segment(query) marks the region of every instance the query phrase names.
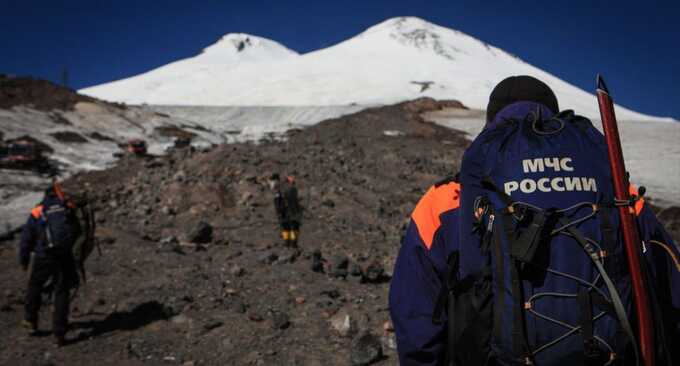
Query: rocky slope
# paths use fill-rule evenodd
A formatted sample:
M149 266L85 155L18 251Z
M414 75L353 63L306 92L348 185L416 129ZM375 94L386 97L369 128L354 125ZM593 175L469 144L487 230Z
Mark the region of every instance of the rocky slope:
M45 337L28 338L16 325L21 316L25 276L17 267L13 245L0 246L0 264L7 269L0 276L5 285L0 302L0 364L37 364L49 361L58 365L117 364L274 364L297 365L395 363L393 334L390 330L387 303L388 283L404 226L417 199L430 184L455 171L466 142L458 132L423 121L418 115L423 109L438 108L432 101L426 101L372 109L288 133L287 141L222 145L204 153L185 148L162 158L125 158L111 169L75 175L66 185L86 188L91 193L97 209L102 256L95 254L88 264L91 277L74 302L72 345L54 351ZM287 248L280 245L272 201L265 179L273 172L296 174L306 211L299 248ZM41 327L49 329L49 312L43 311Z
M90 279L73 303L72 343L55 351L46 337L27 337L17 325L22 313L22 299L26 278L17 267L13 245L0 246L0 279L4 285L0 300L0 364L109 365L304 365L393 364L397 363L387 304L389 281L401 238L411 210L427 187L454 171L468 142L460 132L424 121L420 112L441 107L431 99L371 109L299 130L288 131L285 141L225 144L208 151L181 149L163 157L126 157L111 169L79 174L68 181L66 186L88 191L97 210L102 256L95 254L88 264ZM305 214L299 248L286 248L280 243L271 194L265 181L274 172L297 175ZM680 235L680 212L676 206L659 213L677 239ZM49 330L49 311L43 311L41 327Z
M76 103L81 102L96 102L95 98L77 94L73 90L57 85L45 80L35 79L27 77L11 77L0 74L0 109L9 109L16 106L28 106L38 110L46 111L50 111L54 109L67 110L72 110Z

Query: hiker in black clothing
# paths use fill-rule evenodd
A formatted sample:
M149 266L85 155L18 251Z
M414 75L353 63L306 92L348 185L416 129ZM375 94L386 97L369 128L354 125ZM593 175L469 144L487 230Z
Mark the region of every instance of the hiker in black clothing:
M274 202L281 230L281 236L285 243L290 246L294 246L297 244L302 216L302 207L299 202L297 189L295 185L295 177L291 175L287 177L286 181L282 188L279 179L279 175L275 173L271 178L271 187L275 195Z
M79 280L75 263L72 252L73 246L81 235L81 226L75 214L75 205L65 199L60 187L55 184L46 190L45 195L41 203L33 209L23 230L20 246L19 261L23 270L27 272L33 252L33 264L28 285L28 289L25 301L25 314L22 325L30 330L32 335L38 331L38 315L42 302L42 295L45 284L51 279L54 286L53 332L57 346L64 346L68 323L70 290L76 286Z

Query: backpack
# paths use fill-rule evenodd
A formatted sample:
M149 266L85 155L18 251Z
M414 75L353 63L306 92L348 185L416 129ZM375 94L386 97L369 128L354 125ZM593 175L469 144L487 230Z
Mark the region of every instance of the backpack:
M82 229L82 233L75 242L72 249L73 256L80 276L85 284L87 280L86 272L84 267L85 263L96 247L99 249L98 242L95 236L96 228L96 222L95 213L91 206L90 202L86 196L82 196L74 199L75 213L76 217L80 224Z
M435 321L441 321L443 311L448 312L448 363L456 365L607 365L619 362L636 363L638 351L628 314L632 312L631 286L614 199L611 175L604 138L589 120L567 111L544 120L539 109L520 120L506 120L483 131L464 154L460 174L461 192L460 249L448 258L449 269L435 314Z
M53 252L61 252L71 250L80 233L80 226L75 217L73 210L65 201L55 197L51 197L43 201L43 205L40 216L44 224L44 233L46 241L46 250Z

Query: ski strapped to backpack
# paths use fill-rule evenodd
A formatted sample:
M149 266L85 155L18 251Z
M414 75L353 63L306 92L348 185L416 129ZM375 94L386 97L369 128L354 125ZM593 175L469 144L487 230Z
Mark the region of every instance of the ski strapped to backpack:
M597 75L597 95L613 180L615 197L617 201L623 204L619 209L622 225L622 229L629 269L631 274L641 351L645 366L652 366L655 362L654 332L652 318L650 311L650 298L644 283L645 279L642 266L642 253L640 248L641 242L635 220L628 207L630 202L629 187L614 108L612 99L602 77Z

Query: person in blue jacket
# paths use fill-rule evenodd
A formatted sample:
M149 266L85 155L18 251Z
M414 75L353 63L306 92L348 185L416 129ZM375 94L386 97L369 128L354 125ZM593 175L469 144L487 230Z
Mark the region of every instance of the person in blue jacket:
M436 304L447 270L447 259L452 252L459 249L459 199L461 187L455 178L450 178L436 184L425 193L414 209L396 262L389 295L389 307L395 330L400 365L444 365L446 361L446 319L436 325L432 320ZM645 246L645 254L655 286L655 291L666 323L667 341L680 338L680 254L675 244L646 203L641 199L635 205L640 234ZM523 119L525 115L509 116L507 112L521 113L522 108L516 108L520 103L527 102L539 103L555 113L559 112L557 99L549 86L527 75L505 79L492 91L487 109L487 126L499 123L502 118L514 118ZM672 351L678 353L678 347L672 347Z
M78 276L72 252L72 245L82 233L80 224L76 216L71 202L66 200L57 185L55 185L48 188L41 203L33 209L23 229L19 250L19 263L23 270L27 272L33 252L33 263L28 284L25 302L25 312L22 324L34 335L38 330L38 317L42 302L43 287L51 280L54 285L54 294L53 331L56 346L62 346L66 344L65 335L68 329L68 321L70 301L70 290L77 284ZM55 243L64 241L64 246ZM51 223L48 228L48 216Z

